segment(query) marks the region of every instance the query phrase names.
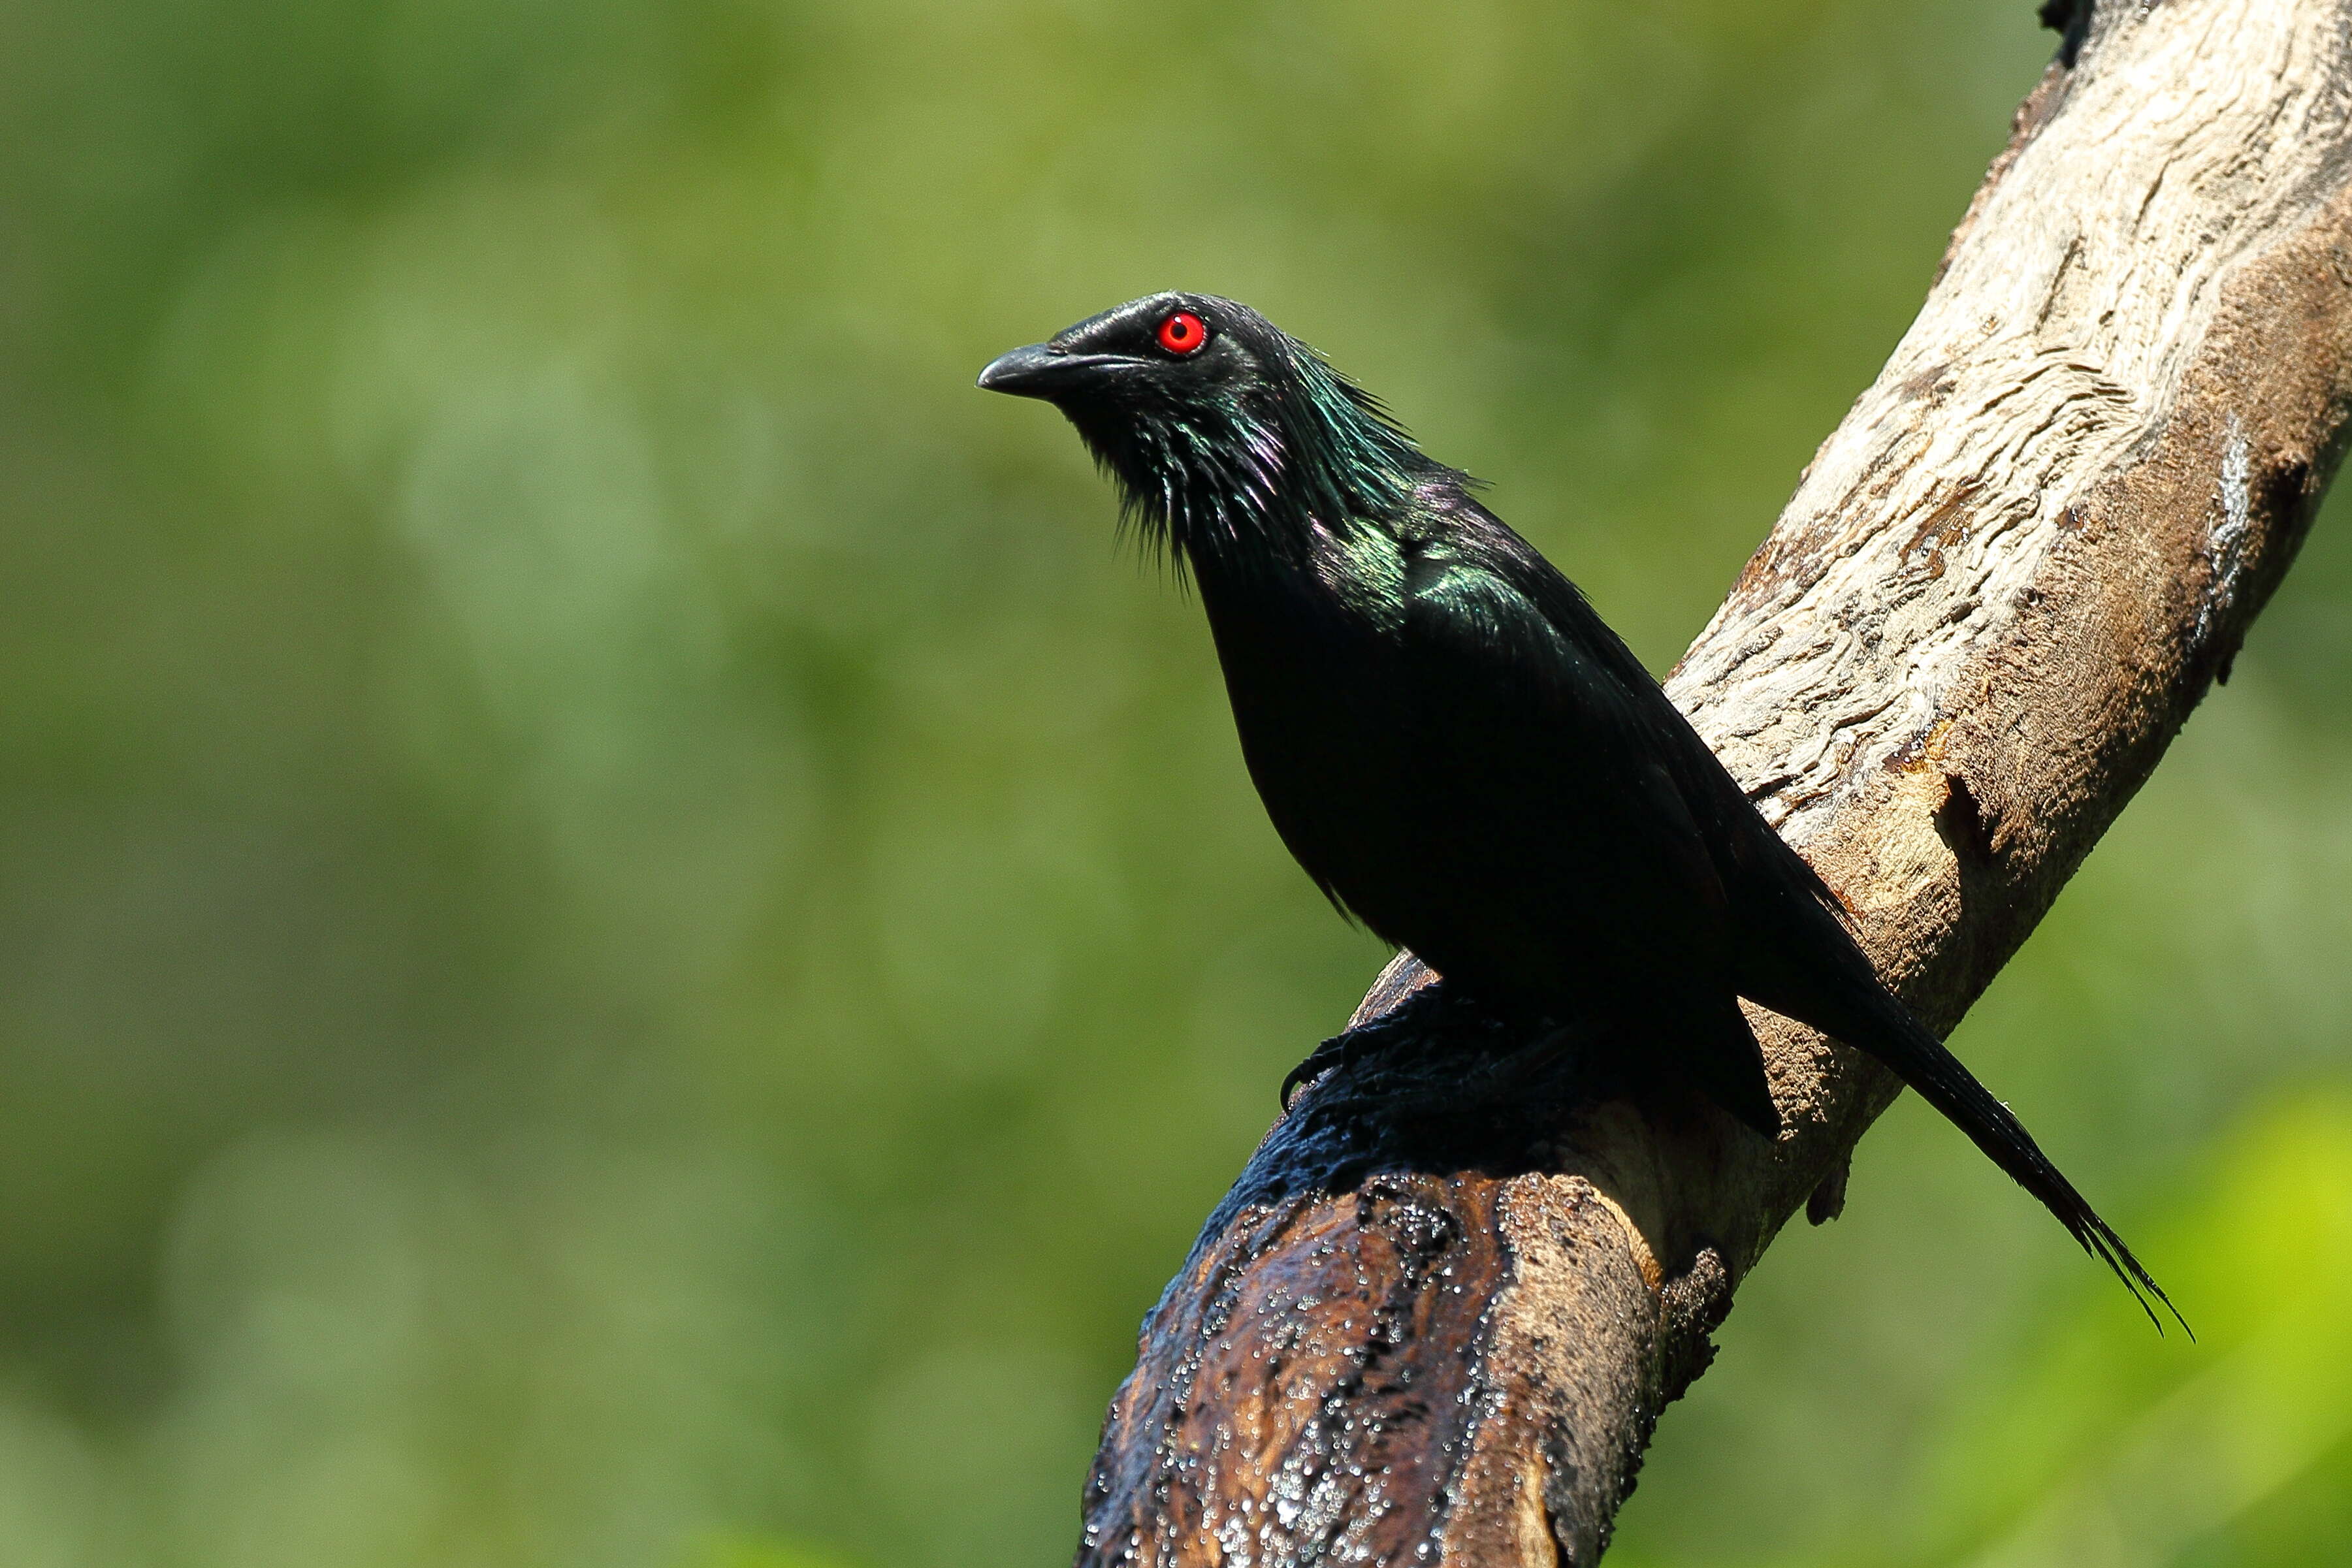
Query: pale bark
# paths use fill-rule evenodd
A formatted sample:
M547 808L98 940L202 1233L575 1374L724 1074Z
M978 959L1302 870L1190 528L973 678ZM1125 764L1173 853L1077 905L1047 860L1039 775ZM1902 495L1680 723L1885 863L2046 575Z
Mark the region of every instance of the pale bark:
M1890 983L1932 1023L1951 1026L2026 936L2230 659L2293 556L2333 470L2352 393L2352 0L2168 0L2097 5L2026 102L1913 329L1814 461L1773 531L1667 685L1773 821L1836 887ZM1526 1047L1433 989L1397 1008L1417 974L1396 965L1358 1015L1419 1041L1318 1084L1262 1145L1146 1324L1138 1369L1116 1396L1086 1502L1081 1564L1589 1563L1598 1557L1660 1410L1703 1369L1736 1285L1795 1210L1835 1214L1850 1149L1899 1086L1872 1061L1768 1014L1756 1015L1788 1133L1771 1145L1712 1113L1591 1078L1571 1043Z

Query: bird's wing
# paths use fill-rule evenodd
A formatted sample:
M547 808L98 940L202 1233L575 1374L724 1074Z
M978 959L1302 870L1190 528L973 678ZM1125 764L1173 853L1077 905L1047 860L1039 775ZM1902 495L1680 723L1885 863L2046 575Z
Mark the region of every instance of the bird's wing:
M1717 873L1727 884L1787 890L1843 925L1843 906L1810 864L1785 843L1640 661L1566 577L1490 512L1465 497L1461 505L1465 524L1455 545L1473 554L1487 575L1524 600L1575 653L1582 681L1610 693L1605 705L1643 743L1642 749L1663 767L1697 832L1718 858Z
M1582 710L1605 716L1663 768L1714 862L1717 874L1738 899L1765 894L1794 918L1810 925L1824 915L1844 929L1845 908L1806 858L1787 845L1654 678L1570 580L1493 513L1464 495L1454 507L1454 526L1446 533L1446 547L1498 588L1528 604L1571 653Z
M1493 810L1528 813L1520 829L1528 852L1536 857L1550 831L1580 844L1591 872L1640 884L1663 879L1680 889L1679 909L1713 928L1727 904L1703 821L1694 813L1671 758L1662 754L1640 692L1609 666L1607 652L1559 624L1513 575L1476 549L1439 538L1418 546L1406 560L1404 634L1413 667L1427 683L1419 706L1432 751L1467 758L1506 757L1517 776L1480 780ZM1685 940L1711 944L1712 935L1691 930ZM1508 746L1496 745L1497 729L1510 737Z

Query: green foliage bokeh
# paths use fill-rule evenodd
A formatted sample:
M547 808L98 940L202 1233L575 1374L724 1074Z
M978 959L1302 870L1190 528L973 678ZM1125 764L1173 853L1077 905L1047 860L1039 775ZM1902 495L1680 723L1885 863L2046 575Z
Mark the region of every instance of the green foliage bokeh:
M0 10L0 1562L28 1565L990 1568L1064 1559L1097 1424L1144 1312L1268 1118L1280 1072L1344 1017L1382 954L1334 919L1276 841L1244 779L1197 610L1112 546L1110 497L1051 413L970 389L990 354L1155 287L1244 297L1356 373L1576 577L1657 668L1692 635L1918 302L1946 235L2050 48L2023 0L1234 5L1087 0L26 0ZM2352 552L2326 517L2244 658L1956 1042L2142 1249L2205 1337L2158 1342L2112 1284L1959 1139L1907 1100L1865 1144L1842 1222L1787 1235L1740 1298L1718 1366L1666 1420L1620 1540L1629 1564L2283 1564L2352 1559Z

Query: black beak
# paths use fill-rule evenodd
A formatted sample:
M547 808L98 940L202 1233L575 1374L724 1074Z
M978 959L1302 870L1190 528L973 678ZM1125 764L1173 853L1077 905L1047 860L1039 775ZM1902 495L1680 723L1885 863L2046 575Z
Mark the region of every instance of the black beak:
M1092 377L1102 366L1118 361L1119 356L1065 352L1043 343L1013 350L989 363L979 375L976 385L981 389L1049 400L1060 397Z

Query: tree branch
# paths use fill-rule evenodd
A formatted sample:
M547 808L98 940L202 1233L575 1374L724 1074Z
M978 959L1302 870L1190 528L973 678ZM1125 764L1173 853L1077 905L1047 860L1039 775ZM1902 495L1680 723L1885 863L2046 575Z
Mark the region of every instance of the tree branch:
M2068 37L1961 224L1926 306L1874 383L1817 454L1790 506L1667 686L1761 806L1846 900L1883 973L1929 1022L1948 1028L2019 946L2230 659L2294 555L2336 465L2352 390L2352 0L2078 1L2058 18ZM1852 1146L1900 1086L1874 1062L1773 1016L1755 1013L1788 1132L1774 1145L1655 1086L1611 1080L1573 1039L1514 1039L1402 956L1354 1020L1394 1042L1318 1082L1269 1134L1145 1324L1138 1368L1116 1396L1086 1498L1081 1564L1591 1563L1661 1410L1703 1370L1736 1285L1799 1207L1818 1223L1837 1213Z

